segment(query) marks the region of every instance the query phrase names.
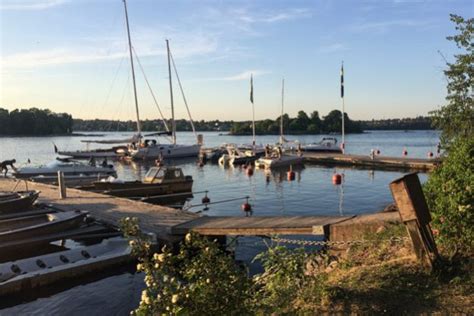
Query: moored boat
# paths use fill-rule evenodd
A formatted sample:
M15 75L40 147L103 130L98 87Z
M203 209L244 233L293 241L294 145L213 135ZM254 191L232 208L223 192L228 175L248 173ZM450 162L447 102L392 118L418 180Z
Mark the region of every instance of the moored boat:
M87 164L70 159L64 159L58 158L48 164L36 167L24 167L16 170L13 174L14 177L21 179L27 179L39 176L57 176L58 171L62 171L66 177L69 176L85 175L92 176L98 176L102 175L113 176L117 175L113 166L114 165L97 166L93 163Z
M324 152L339 153L343 153L342 149L338 146L337 145L337 139L333 137L326 137L319 141L321 142L308 144L301 146L301 150L309 152Z
M89 246L84 246L64 251L54 253L0 264L0 296L36 289L42 286L102 270L116 265L125 263L132 260L130 247L127 240L120 237L107 239L98 244Z
M15 212L19 212L29 210L38 197L40 192L35 190L33 191L6 192L0 192L0 214L6 214Z
M142 181L122 181L115 179L111 181L98 181L89 186L80 187L81 189L120 197L124 197L143 200L143 198L148 198L161 195L186 192L191 192L192 190L193 180L191 176L185 176L180 168L172 167L152 167L147 173Z
M43 214L9 219L0 221L0 243L8 241L30 238L53 233L59 232L77 227L84 222L84 219L88 212L74 211L69 211L67 212L63 212Z

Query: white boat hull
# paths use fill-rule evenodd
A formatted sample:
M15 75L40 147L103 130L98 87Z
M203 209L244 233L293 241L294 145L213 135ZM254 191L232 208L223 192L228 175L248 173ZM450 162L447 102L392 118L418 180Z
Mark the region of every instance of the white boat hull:
M141 148L137 150L131 152L131 158L138 160L148 160L161 158L166 159L175 158L198 157L200 150L200 145L168 145L158 144L150 146Z
M278 158L261 158L257 160L256 164L260 167L269 168L273 168L286 167L295 166L303 164L303 157L297 156L282 156Z

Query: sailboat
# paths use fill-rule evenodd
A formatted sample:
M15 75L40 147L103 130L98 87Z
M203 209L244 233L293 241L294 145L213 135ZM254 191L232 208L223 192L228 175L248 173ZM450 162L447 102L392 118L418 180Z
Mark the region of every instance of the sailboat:
M174 113L174 105L172 81L171 66L171 61L177 74L176 68L171 54L168 40L166 40L168 63L169 84L170 90L171 111L172 115L171 121L172 125L171 135L172 137L172 144L164 144L156 142L141 142L137 148L133 148L128 152L132 158L137 160L160 159L175 158L194 157L198 157L201 148L200 144L186 145L177 144L176 139L176 125ZM179 78L177 77L186 106L187 105ZM191 123L194 131L195 129L190 116ZM138 107L137 112L138 114Z
M292 166L301 165L303 162L303 157L300 155L287 155L283 154L283 145L286 140L283 135L283 128L284 90L284 79L282 79L282 94L281 104L280 131L280 140L278 145L273 148L273 152L267 152L265 157L260 158L256 162L257 167L271 168L285 167Z

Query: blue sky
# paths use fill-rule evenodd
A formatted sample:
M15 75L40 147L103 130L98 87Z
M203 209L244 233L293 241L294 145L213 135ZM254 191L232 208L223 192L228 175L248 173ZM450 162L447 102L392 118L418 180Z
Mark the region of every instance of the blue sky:
M169 39L186 96L194 119L251 120L251 105L249 101L249 75L254 74L255 115L257 119L278 117L280 110L281 78L285 78L285 111L293 116L301 109L309 113L317 109L322 117L335 108L340 108L339 79L340 64L344 59L346 110L351 118L362 119L422 116L444 103L446 81L443 75L444 62L438 50L451 60L457 49L445 37L456 32L449 18L449 12L472 18L474 11L474 0L435 0L299 1L257 0L253 1L127 0L133 44L158 101L166 116L170 114L165 38ZM0 106L8 109L38 107L69 113L78 118L134 119L133 96L127 48L123 3L119 0L0 0L1 35L1 61ZM141 118L157 118L158 114L138 65L136 65ZM174 86L177 117L187 117L176 80Z

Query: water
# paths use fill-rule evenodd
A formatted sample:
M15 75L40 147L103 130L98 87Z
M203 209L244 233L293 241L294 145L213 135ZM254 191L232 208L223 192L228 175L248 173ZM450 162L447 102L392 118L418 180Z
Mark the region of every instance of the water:
M286 170L269 173L258 169L251 178L247 176L244 169L237 167L224 168L218 165L208 164L201 168L196 165L196 158L172 162L194 178L193 191L208 190L212 202L243 197L236 201L213 205L207 211L203 211L203 206L191 207L190 211L201 212L210 215L244 216L240 208L245 196L249 196L254 212L253 216L274 215L342 215L372 213L380 210L393 201L388 185L393 180L403 174L399 172L332 168L309 166L301 170L296 170L296 180L291 182L286 180ZM15 314L58 314L125 315L136 306L140 291L143 286L142 276L126 273L84 285L76 286L69 290L44 298L0 311L0 315ZM409 157L425 157L429 151L435 152L439 139L439 134L435 131L375 131L369 133L349 135L346 138L346 152L357 154L369 154L371 149L379 149L382 155L401 156L402 151L406 148ZM15 138L0 138L0 160L16 158L20 167L30 159L32 164L43 164L55 159L53 143L61 150L71 150L84 149L85 145L79 141L88 137L19 137ZM127 180L140 179L146 172L148 166L144 164L114 162L119 177ZM224 143L250 143L252 137L220 135L214 132L203 133L206 148ZM261 243L251 237L241 240L238 257L247 261L256 253L264 249ZM323 135L317 136L304 135L294 136L288 135L288 139L298 139L303 142L314 142L320 140ZM193 133L178 133L178 143L193 143L195 139ZM343 186L333 186L331 179L335 170L344 174ZM279 136L257 136L257 144L275 143ZM132 133L106 133L105 138L111 139L129 136ZM188 202L192 205L200 204L203 194L195 194L194 198ZM103 145L91 145L92 148L106 147ZM421 175L422 182L426 179L426 175Z

